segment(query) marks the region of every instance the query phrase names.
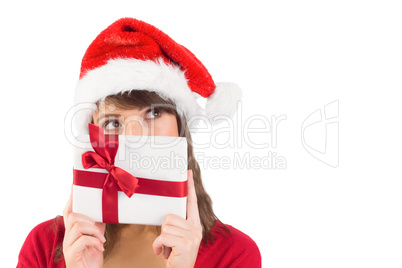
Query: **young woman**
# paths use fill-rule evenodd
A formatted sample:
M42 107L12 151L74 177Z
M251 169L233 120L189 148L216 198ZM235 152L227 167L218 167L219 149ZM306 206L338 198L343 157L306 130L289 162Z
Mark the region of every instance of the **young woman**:
M215 84L205 67L189 50L173 41L170 37L151 25L131 18L123 18L112 24L97 37L88 48L83 58L80 77L75 94L75 111L73 120L76 134L88 133L88 123L92 123L104 129L105 134L163 136L186 137L188 144L188 174L187 219L172 214L168 215L161 226L153 226L129 224L108 224L96 222L84 215L72 212L72 203L71 196L62 215L38 225L29 234L21 250L17 267L261 267L261 257L257 246L250 237L231 226L220 222L213 211L211 199L203 187L199 165L194 157L191 136L188 125L193 118L211 120L214 116L219 115L229 118L234 114L235 106L241 95L238 87L230 83ZM208 99L204 110L195 99L200 96Z

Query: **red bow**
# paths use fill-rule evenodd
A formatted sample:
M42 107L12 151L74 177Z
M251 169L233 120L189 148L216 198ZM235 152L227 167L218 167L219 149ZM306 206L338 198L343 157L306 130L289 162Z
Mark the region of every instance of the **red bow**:
M88 124L91 144L95 152L89 151L82 154L82 164L85 169L94 168L100 168L105 169L109 172L103 184L102 199L102 206L103 222L114 223L118 223L118 190L123 191L129 198L133 195L138 185L138 180L136 177L122 169L114 165L114 160L119 146L118 135L104 135L103 129L93 124Z

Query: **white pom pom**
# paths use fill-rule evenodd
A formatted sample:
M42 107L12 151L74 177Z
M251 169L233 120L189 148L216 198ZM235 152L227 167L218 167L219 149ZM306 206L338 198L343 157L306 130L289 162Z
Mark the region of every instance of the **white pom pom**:
M242 96L242 91L239 86L233 83L225 82L220 83L216 83L216 87L214 93L208 97L205 108L206 116L213 120L214 116L225 115L231 117L236 113L237 105L238 101L240 101Z

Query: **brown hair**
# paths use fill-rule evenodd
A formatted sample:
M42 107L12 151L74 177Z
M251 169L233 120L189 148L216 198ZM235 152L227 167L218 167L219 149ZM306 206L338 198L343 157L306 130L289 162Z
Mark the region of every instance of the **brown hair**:
M203 237L202 242L206 245L211 242L213 243L215 238L213 234L210 232L216 221L219 221L212 208L212 200L204 188L201 178L201 171L199 165L194 157L191 134L188 127L186 118L177 112L176 106L174 102L168 98L161 96L154 92L145 90L133 90L128 92L120 93L113 95L107 96L104 100L108 105L113 104L116 108L125 109L131 109L136 108L141 109L150 106L160 111L169 113L175 115L179 132L179 137L186 137L187 143L188 166L187 169L192 169L196 193L200 219L203 230ZM106 240L104 247L104 258L106 258L111 251L114 245L119 239L119 231L122 224L106 224L105 236ZM55 255L60 258L62 254L62 245L59 245ZM227 233L231 231L222 223L224 228ZM222 229L216 226L219 232L223 233ZM160 233L160 227L156 226L159 233ZM100 102L97 103L99 109Z

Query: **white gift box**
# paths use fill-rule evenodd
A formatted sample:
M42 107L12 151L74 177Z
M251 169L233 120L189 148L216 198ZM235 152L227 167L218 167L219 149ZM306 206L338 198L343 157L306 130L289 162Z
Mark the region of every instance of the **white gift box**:
M185 137L152 136L118 135L118 149L114 161L115 166L122 169L140 179L138 183L139 187L130 198L123 192L119 190L117 195L118 211L118 223L160 225L168 214L175 214L186 219L186 209L187 195L173 196L153 193L153 188L176 192L185 189L185 193L187 193L187 142ZM97 222L103 222L102 199L102 188L79 185L74 182L73 187L73 211L88 216ZM81 181L90 177L90 174L105 176L109 172L105 169L97 168L84 168L81 155L89 151L95 152L91 145L89 134L76 137L73 150L74 166L74 177L78 173L81 177ZM147 183L150 183L149 189L151 193L141 193ZM178 187L181 189L166 189Z

